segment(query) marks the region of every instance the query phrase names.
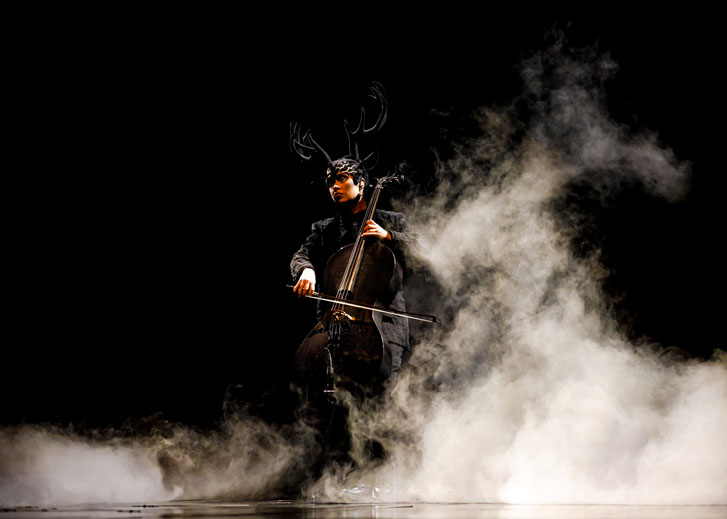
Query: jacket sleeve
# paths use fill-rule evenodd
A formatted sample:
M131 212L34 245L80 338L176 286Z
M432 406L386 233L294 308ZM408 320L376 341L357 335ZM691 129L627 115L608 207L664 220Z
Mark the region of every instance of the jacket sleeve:
M393 218L388 230L390 232L392 241L397 243L404 244L408 242L410 238L408 230L408 224L404 215L400 213Z
M302 272L306 268L311 268L315 270L315 264L319 263L322 247L322 238L320 225L314 223L311 228L311 232L299 249L293 256L290 265L290 271L294 282L296 282Z
M391 233L391 241L387 244L394 252L402 266L405 266L407 257L411 252L412 247L415 246L416 238L415 234L410 231L405 215L402 213L391 213L391 219L383 227Z

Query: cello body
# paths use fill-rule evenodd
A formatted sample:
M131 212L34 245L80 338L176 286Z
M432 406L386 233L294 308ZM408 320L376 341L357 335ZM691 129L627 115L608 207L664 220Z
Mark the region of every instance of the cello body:
M387 376L389 359L382 332L372 314L372 310L344 304L347 301L372 306L377 304L386 307L401 288L402 282L402 270L392 250L385 245L381 239L362 235L365 223L373 218L375 208L384 185L393 181L399 181L401 177L392 176L379 179L369 202L359 231L353 244L342 247L329 257L321 279L321 290L336 294L335 303L329 303L320 321L306 337L296 352L295 366L299 379L309 388L316 390L322 389L324 393L333 393L337 387L364 389L377 381L377 375Z
M333 386L350 388L363 387L376 380L388 360L388 352L385 347L382 333L371 310L323 302L327 306L320 320L300 344L295 357L295 369L303 382L315 390L324 390ZM402 271L392 251L379 240L373 239L365 242L355 280L345 292L340 289L356 244L344 246L331 256L321 279L322 290L332 292L338 291L339 297L368 304L387 306L391 298L401 286Z

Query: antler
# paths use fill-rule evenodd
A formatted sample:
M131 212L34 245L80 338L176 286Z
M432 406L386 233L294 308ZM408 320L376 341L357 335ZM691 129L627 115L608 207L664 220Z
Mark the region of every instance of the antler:
M377 82L372 82L370 89L371 93L369 96L378 102L379 108L379 113L373 125L366 127L366 113L365 108L361 107L360 119L355 130L351 131L348 125L348 121L344 119L344 126L348 141L349 155L355 158L360 162L366 162L374 155L374 151L362 160L359 156L358 144L353 138L359 134L363 135L380 129L386 121L388 112L388 105L383 86ZM316 151L321 153L328 163L332 162L328 153L315 141L309 129L304 131L298 122L290 122L289 148L304 160L310 160Z
M305 133L301 133L302 129L299 123L291 122L290 125L290 131L289 146L292 151L305 160L309 160L312 156L311 153L317 150L325 157L327 162L330 163L331 159L327 152L313 139L310 130L306 130Z
M359 122L355 130L351 131L349 128L348 121L344 119L344 126L347 136L350 154L358 158L358 146L356 142L352 142L352 137L359 133L366 134L372 131L377 131L385 124L388 113L388 105L385 93L382 85L378 82L373 81L370 90L371 92L370 97L378 101L379 105L379 114L374 124L370 127L366 127L366 115L365 108L361 106L361 113Z

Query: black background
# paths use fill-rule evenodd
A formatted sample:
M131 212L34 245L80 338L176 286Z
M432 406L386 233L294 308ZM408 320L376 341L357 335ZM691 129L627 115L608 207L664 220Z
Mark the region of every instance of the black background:
M381 137L382 167L407 160L425 177L436 147L466 131L468 115L478 106L507 103L520 91L520 58L549 44L548 31L559 27L573 46L592 45L611 55L621 68L609 85L608 106L617 122L654 130L679 159L691 163L695 178L688 198L676 205L635 195L600 217L605 259L613 271L607 290L620 296L619 317L632 334L702 355L725 344L720 325L722 320L723 167L715 152L720 149L722 89L717 76L723 62L711 17L610 15L577 16L447 15L432 12L426 20L375 11L368 19L342 13L330 22L312 23L292 16L284 24L277 14L211 12L93 13L82 24L69 12L24 17L26 31L17 44L12 136L6 173L16 187L5 192L12 210L6 213L6 328L2 374L2 423L73 423L75 427L116 425L151 415L191 424L212 425L221 418L223 396L229 385L238 385L236 396L270 419L286 419L292 401L288 389L291 355L313 322L314 303L290 295L288 263L313 221L331 213L324 188L288 149L288 125L293 120L314 128L320 142L342 137L342 118L354 118L371 80L383 82L390 102L389 120ZM446 112L463 126L442 131L432 114Z

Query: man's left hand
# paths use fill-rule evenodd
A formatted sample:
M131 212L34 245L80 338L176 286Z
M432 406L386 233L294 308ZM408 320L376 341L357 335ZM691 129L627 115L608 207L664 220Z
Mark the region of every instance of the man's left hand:
M368 220L362 232L362 236L373 236L384 239L390 240L391 236L389 232L384 229L379 225L372 220Z

